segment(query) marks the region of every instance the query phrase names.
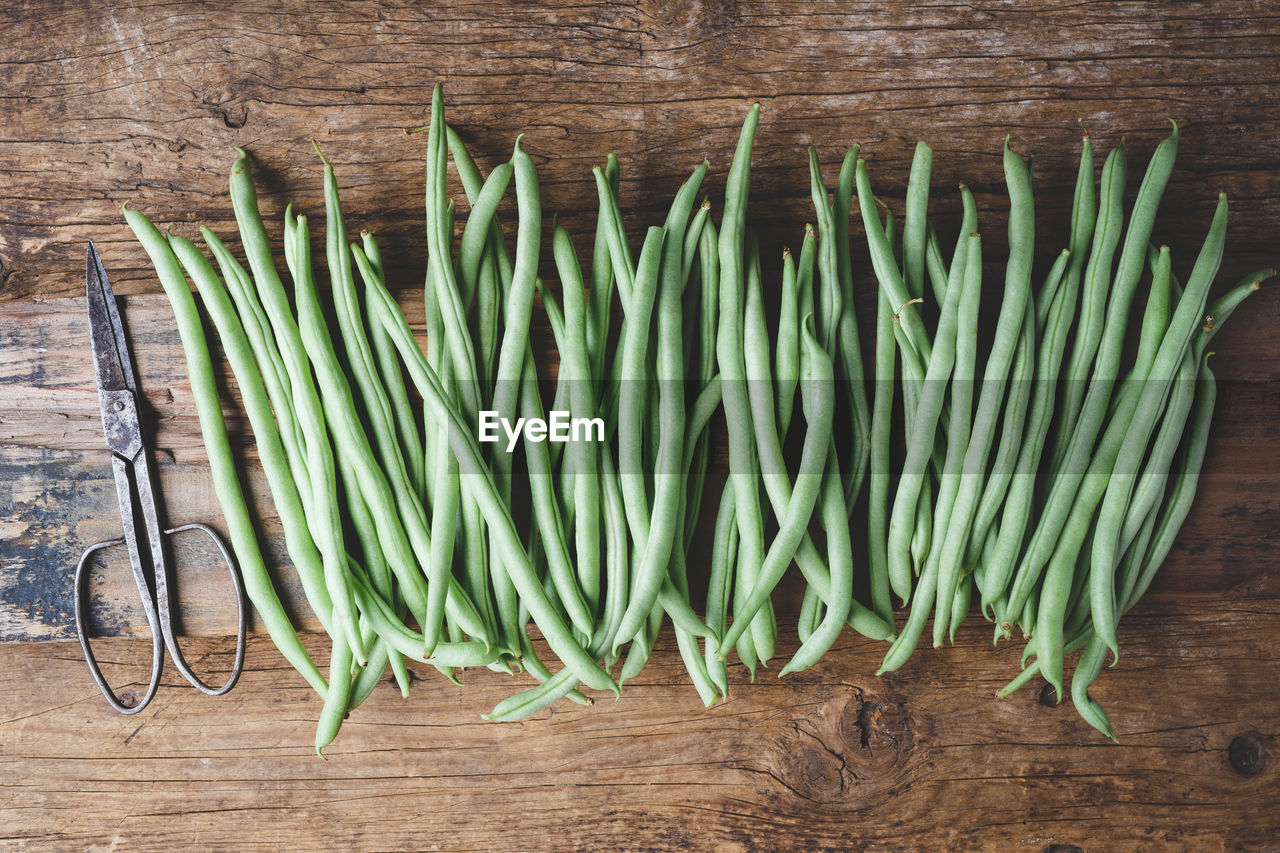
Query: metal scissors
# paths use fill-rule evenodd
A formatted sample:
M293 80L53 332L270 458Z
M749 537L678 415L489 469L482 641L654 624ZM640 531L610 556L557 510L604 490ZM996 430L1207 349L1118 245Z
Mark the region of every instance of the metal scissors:
M75 628L91 674L110 705L121 714L136 714L149 704L157 689L163 666L165 649L184 679L208 695L223 695L234 686L243 668L246 621L243 584L239 571L225 543L213 529L199 522L163 530L159 519L154 474L139 415L140 396L134 367L111 285L93 243L88 244L86 266L87 305L102 420L108 446L112 452L112 466L123 527L123 537L90 545L81 557L75 571ZM212 688L193 673L175 640L170 598L166 538L187 530L200 530L211 538L229 569L235 588L237 607L237 644L233 669L222 687ZM89 645L86 618L87 564L96 551L120 544L127 545L131 567L152 637L152 665L147 690L138 703L125 706L108 685Z

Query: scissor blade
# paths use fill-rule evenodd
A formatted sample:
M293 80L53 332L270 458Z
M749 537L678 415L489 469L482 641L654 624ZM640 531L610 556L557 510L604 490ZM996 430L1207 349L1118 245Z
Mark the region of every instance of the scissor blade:
M94 245L90 241L86 256L86 291L93 353L99 387L104 390L123 390L136 391L135 373L119 314L115 297L103 265Z

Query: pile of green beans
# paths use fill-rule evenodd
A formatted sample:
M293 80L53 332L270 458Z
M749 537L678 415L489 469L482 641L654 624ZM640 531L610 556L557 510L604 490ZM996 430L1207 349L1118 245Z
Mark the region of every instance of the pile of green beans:
M600 209L590 255L553 219L548 253L535 163L516 138L511 157L484 175L446 119L438 86L427 131L425 349L390 291L374 236L349 239L334 169L319 151L325 201L324 274L317 277L307 217L286 209L282 230L285 287L243 150L230 171L231 199L247 269L211 229L200 230L213 262L187 238L162 234L138 211L125 211L171 298L193 374L214 375L191 280L233 373L303 594L332 643L326 679L296 634L271 584L251 524L213 381L194 386L217 488L254 604L277 647L324 699L315 741L319 753L389 669L404 695L411 686L406 658L431 665L456 684L460 668L484 667L537 682L496 705L487 719L520 720L562 698L585 704L588 690L617 693L642 670L668 618L693 686L706 706L728 696L731 654L753 675L778 653L777 586L794 563L805 585L795 629L800 642L779 675L813 667L848 627L889 645L882 672L904 665L932 616L934 645L954 636L975 598L1002 638L1017 624L1031 640L1012 691L1040 673L1062 693L1064 655L1083 647L1070 689L1083 718L1111 736L1106 716L1087 693L1108 652L1118 654L1116 623L1150 585L1191 505L1215 399L1205 348L1218 326L1271 271L1256 273L1210 304L1206 299L1224 249L1225 197L1184 289L1171 274L1171 251L1149 247L1156 209L1172 168L1177 131L1158 148L1124 227L1124 147L1110 153L1096 186L1091 142L1085 138L1067 244L1038 288L1033 281L1035 221L1029 164L1005 144L1009 254L992 337L979 341L984 265L973 194L961 187L962 222L949 259L929 215L931 149L917 146L900 223L872 190L867 164L850 148L829 190L815 150L808 152L814 223L782 258L779 290L772 291L746 214L759 105L750 109L731 163L718 225L710 199L698 200L710 164L700 164L677 190L661 225L630 233L621 213L618 158L593 171ZM526 429L520 442L480 442L481 413L533 421L549 416L530 328L540 303L559 353L550 406L588 434L552 444ZM864 376L849 228L856 200L878 289L873 370ZM689 576L709 497L711 446L723 432L729 470L717 502L705 576ZM1131 304L1147 281L1137 357L1121 374ZM465 195L465 220L448 192L451 161ZM514 227L498 210L514 194ZM910 607L899 629L891 597Z
M882 304L878 330L869 557L872 590L890 589L909 607L907 619L885 655L881 673L904 666L931 616L934 646L953 636L975 599L994 627L997 642L1018 627L1027 640L1021 673L998 693L1005 697L1041 674L1061 699L1065 691L1064 656L1083 647L1069 686L1072 701L1084 720L1114 740L1108 717L1088 694L1108 652L1118 658L1117 623L1149 586L1189 510L1203 457L1216 394L1205 348L1227 316L1275 270L1253 272L1212 303L1206 298L1223 256L1227 205L1223 195L1185 288L1172 277L1170 248L1150 246L1158 205L1174 165L1177 126L1155 151L1126 221L1124 206L1126 154L1123 145L1109 154L1096 184L1091 140L1084 138L1068 236L1039 288L1032 283L1035 219L1029 164L1005 145L1004 168L1009 197L1008 255L993 333L983 353L976 345L983 274L976 210L968 190L962 187L963 223L948 266L927 216L930 153L919 146L908 185L900 253L892 246L893 218L881 221L865 165L859 162L857 189ZM890 449L895 361L899 362L906 449L893 493ZM1138 337L1137 355L1123 372L1124 343L1133 331ZM1135 330L1131 311L1138 289L1144 290L1144 309ZM927 275L933 298L924 297L922 275Z

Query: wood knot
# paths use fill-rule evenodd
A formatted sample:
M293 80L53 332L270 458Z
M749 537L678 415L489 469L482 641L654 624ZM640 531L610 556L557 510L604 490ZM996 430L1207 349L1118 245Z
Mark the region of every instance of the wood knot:
M902 774L904 752L911 742L909 730L899 708L850 685L844 685L804 716L794 719L776 740L777 756L771 763L775 772L770 773L789 791L809 801L825 804L842 804L848 808L861 810L873 807L891 796Z
M1043 686L1039 694L1038 700L1040 705L1051 708L1059 707L1060 703L1058 697L1058 692L1052 685L1046 682Z
M1053 843L1048 845L1044 848L1042 853L1085 853L1084 849L1076 845L1070 844L1065 844Z
M1230 764L1236 771L1245 776L1254 776L1261 772L1266 767L1266 753L1263 744L1259 738L1249 735L1242 735L1233 739L1228 748L1228 756Z

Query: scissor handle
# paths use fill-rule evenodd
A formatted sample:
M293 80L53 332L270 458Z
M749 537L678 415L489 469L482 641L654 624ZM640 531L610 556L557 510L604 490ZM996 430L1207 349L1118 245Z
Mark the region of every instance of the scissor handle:
M205 524L196 522L182 525L164 530L164 535L169 536L193 529L202 531L213 541L230 573L234 587L237 612L236 650L232 670L224 684L217 688L211 687L192 671L173 635L172 616L168 603L167 582L156 584L159 597L160 625L164 640L168 644L170 658L186 680L203 693L213 696L223 695L233 688L242 672L246 642L246 625L245 594L239 570L226 544L215 530ZM158 566L157 574L162 570Z
M130 707L122 703L107 683L89 643L86 621L84 601L87 590L87 574L85 568L93 554L105 548L125 544L124 538L100 542L90 546L83 553L76 567L74 581L74 606L75 630L92 677L110 706L119 713L127 715L137 714L148 705L156 693L163 666L164 641L159 626L155 606L144 584L140 591L145 614L151 631L153 650L150 678L146 691L140 701Z

